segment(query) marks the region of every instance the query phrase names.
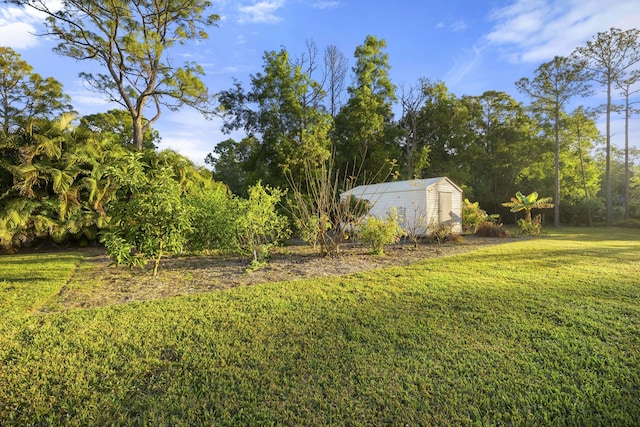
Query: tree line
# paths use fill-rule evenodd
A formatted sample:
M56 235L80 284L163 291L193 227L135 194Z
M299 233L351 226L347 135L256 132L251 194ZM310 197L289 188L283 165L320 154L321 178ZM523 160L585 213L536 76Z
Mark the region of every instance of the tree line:
M260 261L272 241L288 234L284 213L299 232L303 230L292 213L306 210L290 203L317 203L310 188L328 188L319 199L352 217L354 212L334 200L348 186L371 181L447 176L464 188L466 197L479 202L486 211L510 216L502 204L519 191L555 194L556 224L612 223L614 218L639 217L640 201L636 158L627 134L622 153L611 142L610 131L602 138L594 124L599 111L582 107L566 112L570 100L602 84L610 95L604 109L608 124L612 113L622 112L627 120L633 118L639 59L638 31L613 29L597 35L568 58L555 58L537 68L533 79L521 79L516 86L533 100L525 106L505 92L489 91L477 96L451 94L445 83L424 78L412 85L398 87L391 82L385 41L369 35L355 51L350 81L347 58L333 45L320 52L312 41L303 54L293 58L284 48L264 53L262 71L250 77L247 88L240 82L214 96L203 86L199 64L175 65L166 56L174 45L207 37L206 28L218 22L219 16L205 13L212 4L202 0L142 1L134 3L66 0L60 9L50 10L44 2L26 0L9 1L45 13L47 34L58 39L57 53L79 60L98 61L105 73L80 74L89 85L122 107L86 117L76 114L59 81L38 74L10 48L0 48L0 156L0 243L8 250L41 241L90 243L100 237L116 261L134 265L175 251L232 248ZM206 161L214 172L197 166L176 152L156 150L160 136L153 126L165 108L176 109L189 105L206 115L222 114L225 131L244 131L241 141L230 139L217 143ZM616 106L610 101L614 92L623 93L626 105ZM394 107L402 109L398 118L394 114ZM331 182L315 181L321 175Z
M402 179L448 176L461 186L469 198L478 201L489 211L501 213L509 220L501 204L519 190L553 195L555 202L554 224L613 224L613 219L636 217L640 214L638 203L637 152L629 141L628 128L623 152L613 145L609 128L603 137L594 123L604 112L609 127L612 112L622 113L627 122L637 114L631 95L638 93L640 50L637 30L612 29L598 34L568 57L556 57L536 68L533 78L524 78L515 83L516 88L532 100L527 106L505 92L487 91L477 96L453 94L443 82L421 77L414 85L395 86L389 78L390 65L384 41L370 35L355 49L351 83L346 83L348 59L333 46L326 47L322 56L313 42L307 42L307 52L293 59L285 48L263 54L263 71L251 76L246 89L240 81L219 95L225 120L224 131L244 131L246 136L238 141L229 139L217 144L205 161L213 168L215 176L240 195L258 179L285 188L290 179L305 180L303 164L310 162L317 167L333 155L337 170L358 169L361 178ZM601 85L609 92L606 104L596 108L581 106L568 111L577 98L591 96ZM624 105L613 104L612 94L626 95ZM394 107L401 109L399 117L394 116Z

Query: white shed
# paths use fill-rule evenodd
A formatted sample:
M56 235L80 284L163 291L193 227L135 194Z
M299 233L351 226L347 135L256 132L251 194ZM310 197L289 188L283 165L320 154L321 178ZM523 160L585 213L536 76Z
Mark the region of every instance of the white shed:
M369 214L385 219L391 207L397 210L400 225L407 231L417 235L426 235L429 224L453 223L452 231L458 233L462 232L462 190L448 178L444 177L433 178L399 181L357 186L350 190L342 193L341 197L352 196L369 201L372 206Z

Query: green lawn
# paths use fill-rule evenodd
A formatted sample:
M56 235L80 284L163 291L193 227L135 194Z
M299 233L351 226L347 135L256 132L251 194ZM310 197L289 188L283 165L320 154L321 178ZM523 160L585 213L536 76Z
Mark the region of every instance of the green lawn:
M460 255L345 277L259 285L202 295L94 309L35 315L35 311L62 287L81 259L80 255L25 255L0 257L0 313L5 333L0 339L0 423L23 425L329 425L530 425L623 426L640 425L640 229L551 229L542 239L521 240Z

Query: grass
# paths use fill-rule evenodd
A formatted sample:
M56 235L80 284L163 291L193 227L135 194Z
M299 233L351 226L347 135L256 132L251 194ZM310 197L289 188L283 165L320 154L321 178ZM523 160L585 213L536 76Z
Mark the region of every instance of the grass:
M82 258L81 254L75 253L58 253L44 255L40 254L0 256L0 318L9 321L21 319L37 311L41 306L54 297L70 278ZM0 322L0 332L6 324Z
M7 279L0 298L0 307L13 332L0 338L0 420L15 425L171 425L194 424L237 425L592 425L640 425L640 231L628 229L563 229L549 231L543 238L522 240L456 256L337 278L266 284L195 296L85 310L75 310L43 315L32 312L62 286L80 260L80 255L0 257L0 269L30 262L28 272ZM14 289L28 297L13 298ZM58 270L49 274L48 265Z

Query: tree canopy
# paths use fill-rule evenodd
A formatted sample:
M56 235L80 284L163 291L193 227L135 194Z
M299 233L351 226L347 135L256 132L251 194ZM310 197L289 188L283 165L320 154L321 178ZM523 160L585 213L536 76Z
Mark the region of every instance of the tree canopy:
M141 0L133 2L120 0L104 2L96 0L63 0L61 8L55 9L47 2L36 0L9 0L12 3L32 8L46 15L46 35L57 38L60 42L54 50L60 54L78 60L96 61L105 71L100 73L82 72L81 76L89 86L129 112L133 122L133 139L135 147L142 149L145 132L159 119L163 106L174 110L186 105L211 114L211 101L207 89L199 76L204 74L202 67L195 63L186 63L179 67L174 66L167 56L167 50L176 45L207 38L206 28L214 24L220 19L218 15L206 13L212 2L205 0L173 0L167 1Z
M29 117L47 118L53 115L72 110L69 96L63 93L63 85L52 77L45 77L33 72L33 67L23 60L19 54L10 48L0 46L0 117L3 135L8 135L11 128L19 124L24 118Z
M623 30L612 27L608 32L600 32L596 35L583 46L577 48L574 53L575 56L586 63L586 68L592 72L592 78L597 82L605 86L607 94L606 107L606 125L605 178L606 216L605 222L607 226L613 225L613 201L611 173L611 130L612 90L616 81L620 81L630 70L636 64L640 62L640 30L636 29Z

